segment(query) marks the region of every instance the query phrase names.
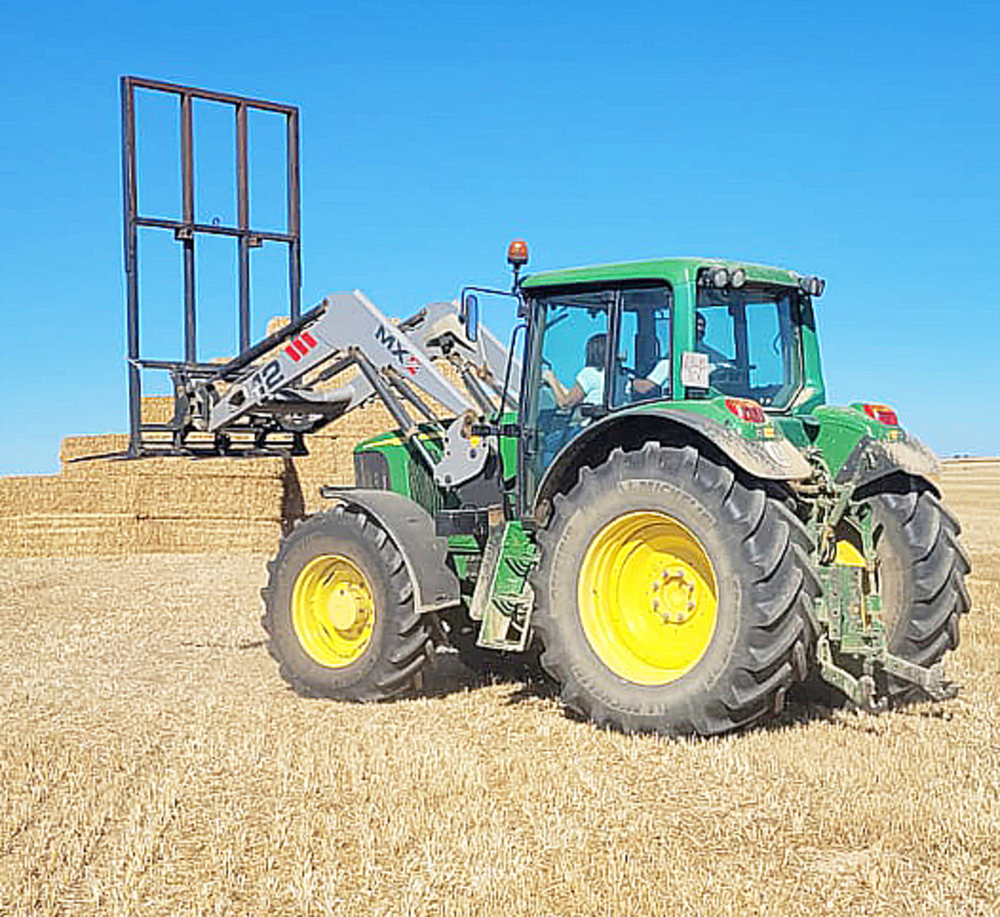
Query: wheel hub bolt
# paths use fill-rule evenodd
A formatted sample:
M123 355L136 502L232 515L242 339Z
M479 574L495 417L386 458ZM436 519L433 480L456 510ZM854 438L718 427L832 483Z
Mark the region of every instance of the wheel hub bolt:
M662 572L662 576L655 579L651 586L654 596L652 603L652 610L659 615L665 624L673 623L680 624L686 623L697 612L697 604L695 596L695 583L684 567L667 567ZM656 594L660 593L662 588L663 602Z

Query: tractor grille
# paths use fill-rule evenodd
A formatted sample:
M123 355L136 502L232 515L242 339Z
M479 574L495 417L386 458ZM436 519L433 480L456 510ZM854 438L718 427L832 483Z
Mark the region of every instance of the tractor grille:
M364 452L355 452L353 457L354 463L355 485L360 488L391 490L390 470L388 461L384 454L374 451L366 451Z
M408 462L410 494L411 498L425 509L432 516L444 506L442 496L423 460L416 458Z

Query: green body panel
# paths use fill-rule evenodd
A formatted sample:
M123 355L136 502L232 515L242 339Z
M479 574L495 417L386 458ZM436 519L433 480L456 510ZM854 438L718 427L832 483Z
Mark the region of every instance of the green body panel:
M803 385L789 413L793 415L807 415L825 402L825 389L822 372L818 335L815 322L814 305L811 301L803 306L802 324L801 328Z
M682 399L667 401L661 400L644 402L624 408L619 413L623 415L652 414L664 406L709 418L715 421L744 438L751 441L781 438L784 432L775 423L757 424L744 421L736 417L725 405L726 396L717 396L709 399Z
M794 414L787 414L780 416L773 416L772 421L781 431L784 437L802 451L814 445L814 438L818 428L818 423L809 423L810 417Z
M410 498L422 506L432 515L437 510L448 506L445 493L435 486L430 471L414 448L408 444L399 431L390 431L360 442L354 449L354 453L373 452L381 454L387 460L390 482L390 490ZM442 453L442 443L435 431L420 436L422 441L430 453L436 457Z
M500 435L499 440L499 450L504 481L513 480L517 475L518 439L516 435ZM517 413L509 412L500 417L500 425L516 425L519 419Z
M819 429L812 444L820 450L824 460L831 473L836 474L863 438L887 441L891 438L899 439L901 432L898 428L890 427L873 420L856 408L823 405L816 408L811 415L819 422Z
M488 595L482 605L482 623L477 643L480 647L518 651L523 650L530 635L529 623L533 600L528 576L537 559L537 547L532 537L517 520L504 524L500 546L495 565L489 570L480 570L480 577L490 577Z

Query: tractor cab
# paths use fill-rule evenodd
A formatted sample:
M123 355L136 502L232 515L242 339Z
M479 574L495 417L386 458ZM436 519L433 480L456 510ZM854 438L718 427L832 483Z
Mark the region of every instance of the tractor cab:
M671 287L660 281L635 284L550 290L530 299L529 363L534 371L526 402L526 426L538 432L542 462L547 465L561 449L583 429L609 413L645 401L670 399L673 388L672 368L673 298Z
M775 268L683 258L602 266L537 274L521 280L522 310L528 320L522 410L525 484L529 490L577 437L611 415L663 407L694 408L712 403L744 420L764 421L770 416L804 413L821 401L823 391L811 298L822 292L823 281Z

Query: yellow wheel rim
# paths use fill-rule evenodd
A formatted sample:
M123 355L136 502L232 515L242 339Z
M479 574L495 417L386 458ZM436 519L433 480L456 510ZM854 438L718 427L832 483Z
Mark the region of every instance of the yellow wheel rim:
M664 513L643 511L626 514L605 525L591 542L581 566L578 583L578 604L582 626L592 648L605 665L624 680L643 685L663 685L679 679L703 658L715 631L717 618L717 582L713 565L697 537L684 525Z
M294 630L305 652L320 665L336 668L347 666L359 659L370 645L375 618L375 608L370 585L366 577L352 561L337 555L325 555L314 558L298 574L292 590L292 617Z

